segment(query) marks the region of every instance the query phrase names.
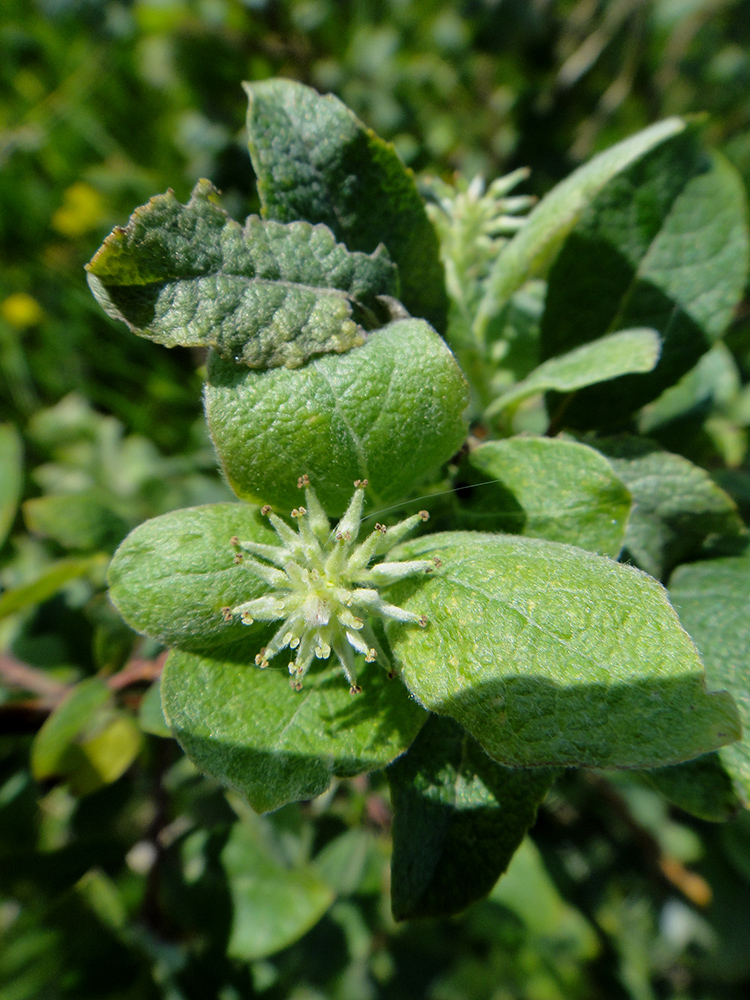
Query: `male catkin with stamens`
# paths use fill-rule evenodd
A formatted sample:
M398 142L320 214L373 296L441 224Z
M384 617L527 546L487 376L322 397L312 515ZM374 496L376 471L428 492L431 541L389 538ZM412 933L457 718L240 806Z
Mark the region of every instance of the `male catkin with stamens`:
M293 509L291 515L297 522L297 532L265 506L260 511L268 517L282 544L272 545L234 539L235 560L269 586L268 594L222 611L227 621L237 616L248 626L255 621L279 621L283 622L267 646L258 653L255 661L261 668L284 649L297 651L289 666L292 687L297 691L314 658L327 659L334 652L350 685L352 695L361 692L354 671L354 651L364 654L367 663L377 659L391 672L392 668L367 620L370 616L427 626L427 618L384 601L377 589L417 574L431 572L440 561L436 559L395 562L376 562L429 516L424 510L388 528L379 523L362 542L358 543L367 480L355 481L355 491L346 511L333 532L307 476L302 476L297 485L305 490L306 506Z

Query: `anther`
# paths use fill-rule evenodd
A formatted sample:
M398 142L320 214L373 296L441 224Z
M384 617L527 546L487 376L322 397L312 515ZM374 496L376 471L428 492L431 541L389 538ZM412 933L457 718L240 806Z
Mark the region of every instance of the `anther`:
M383 524L379 523L375 523L374 530L380 532L381 534L385 534L387 530L387 527Z
M261 515L267 516L271 513L272 509L271 505L265 504L267 505L262 506L260 510Z
M349 690L350 695L354 696L362 693L362 688L358 685L352 685Z
M418 514L419 518L424 522L426 522L429 518L429 512L425 510L422 510L418 512Z
M307 474L304 474L298 478L297 483L297 487L300 489L310 485L310 481Z
M247 612L241 613L240 619L243 624L248 626L254 624L254 620Z
M428 620L427 616L423 615L419 618L418 622L419 626L423 628L427 626L428 622Z
M239 544L239 539L237 535L233 535L230 539L230 544L233 546L238 546Z
M220 609L223 617L226 622L232 621L233 617L233 613L231 607L225 606Z
M239 553L236 553L233 558L233 563L236 565L242 563L243 559L243 555Z
M355 480L353 484L356 488L360 488L365 489L369 484L367 479L360 480Z
M365 657L365 662L370 663L376 661L377 655L375 648L370 648L367 653Z
M440 568L442 565L442 560L441 560L437 557L433 557L433 562L436 568Z

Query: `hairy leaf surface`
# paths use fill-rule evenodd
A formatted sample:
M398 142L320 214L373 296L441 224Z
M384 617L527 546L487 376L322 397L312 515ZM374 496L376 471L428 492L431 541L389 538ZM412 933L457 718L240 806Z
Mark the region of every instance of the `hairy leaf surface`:
M209 657L174 650L169 656L161 681L165 719L188 755L200 769L242 792L256 811L273 810L288 802L315 797L325 790L334 776L350 776L384 767L408 747L426 718L425 713L408 695L398 680L390 680L378 664L358 664L358 678L364 691L353 698L339 668L323 661L307 675L302 691L291 690L286 668L259 670L250 654Z
M405 498L421 480L450 458L462 444L468 428L464 415L468 400L465 378L445 343L423 320L397 320L371 335L365 345L344 355L319 357L300 370L277 369L260 373L226 363L216 356L210 360L205 402L208 424L229 483L240 497L272 505L286 513L299 503L298 477L306 473L329 516L341 515L350 497L353 480L368 479L368 497L377 508Z
M544 438L517 438L487 442L471 451L459 468L458 479L464 488L459 490L458 526L482 530L502 531L571 544L615 558L621 551L631 504L631 494L607 461L594 449L574 442Z
M325 223L348 248L371 253L382 241L399 268L402 301L412 315L425 318L442 333L447 311L447 298L437 236L429 220L411 172L404 167L392 146L373 134L335 95L322 96L314 90L292 80L278 79L244 84L249 100L247 123L251 158L258 181L263 217L287 223L301 218L313 223Z
M701 659L660 585L646 574L574 547L534 539L475 533L450 532L417 539L394 550L400 558L438 557L443 565L423 582L394 585L390 593L398 604L428 617L428 628L408 630L394 623L388 630L406 684L415 697L429 710L454 717L498 761L511 766L572 765L621 768L658 766L693 758L739 738L741 730L735 704L726 692L707 694Z
M126 228L115 228L87 267L90 287L102 307L111 317L125 321L133 332L167 346L207 346L215 348L222 357L252 368L297 367L316 354L344 352L364 341L366 330L380 325L387 315L376 299L380 295L397 296L397 270L381 246L369 255L348 251L326 226L295 220L286 225L249 216L243 228L216 203L217 193L208 181L199 181L186 205L179 204L172 191L156 197L134 212Z

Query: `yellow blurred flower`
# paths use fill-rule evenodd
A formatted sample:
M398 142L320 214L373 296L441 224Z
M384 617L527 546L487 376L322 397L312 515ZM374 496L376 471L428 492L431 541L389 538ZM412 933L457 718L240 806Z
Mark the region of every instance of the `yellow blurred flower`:
M95 228L106 218L105 201L100 192L85 182L76 182L65 190L63 205L53 214L51 222L53 227L56 231L69 238L76 238Z
M0 316L11 325L19 329L24 329L40 323L44 317L44 311L36 299L25 293L19 292L10 295L0 303Z

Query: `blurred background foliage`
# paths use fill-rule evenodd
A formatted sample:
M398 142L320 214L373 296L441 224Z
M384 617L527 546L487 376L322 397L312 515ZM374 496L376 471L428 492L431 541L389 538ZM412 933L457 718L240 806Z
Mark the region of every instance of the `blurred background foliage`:
M651 790L621 776L572 773L554 788L526 845L489 898L458 919L396 926L388 906L389 805L383 776L340 783L321 799L261 817L194 771L163 728L158 699L159 649L131 634L108 605L103 582L108 555L132 526L168 509L226 498L201 415L201 357L129 336L105 318L86 289L82 268L109 230L149 197L171 186L182 200L202 175L222 189L226 208L238 218L258 208L245 140L242 81L282 74L337 94L419 173L494 177L524 165L533 169L525 192L541 194L592 153L666 115L708 112L708 137L750 179L750 0L57 0L4 0L0 21L0 580L0 992L2 1000L137 998L427 998L431 1000L740 999L750 992L750 823L747 812L717 827L671 809ZM725 340L649 417L668 446L710 466L747 512L750 496L747 450L750 309L743 309Z

